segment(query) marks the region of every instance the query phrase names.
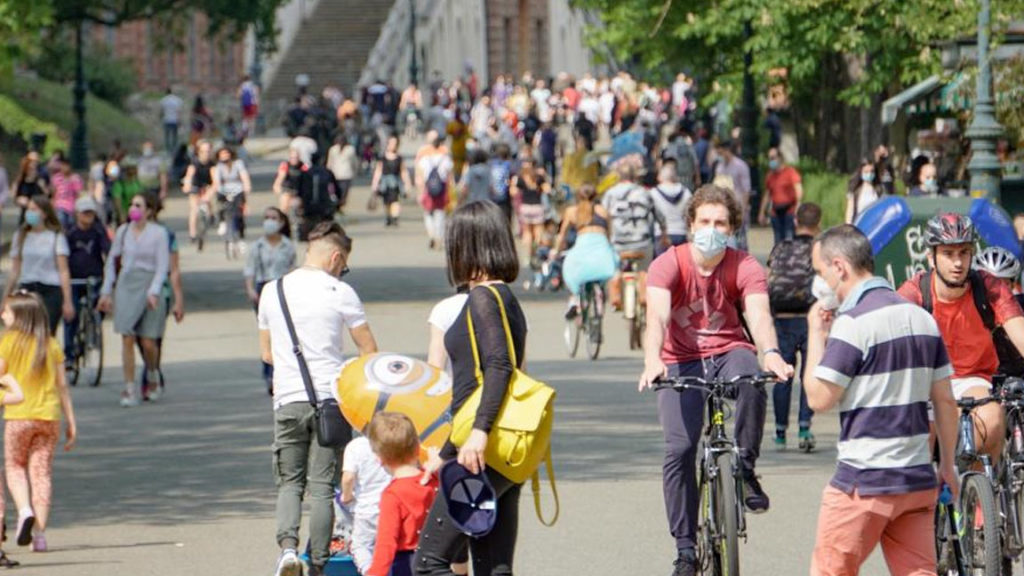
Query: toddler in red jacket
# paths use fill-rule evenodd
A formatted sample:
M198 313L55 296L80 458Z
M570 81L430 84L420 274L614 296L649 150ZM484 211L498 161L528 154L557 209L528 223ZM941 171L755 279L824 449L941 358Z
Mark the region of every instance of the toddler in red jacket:
M419 534L434 500L438 488L437 479L433 477L427 485L420 484L423 473L419 465L419 440L413 422L403 414L392 412L381 412L376 414L368 425L367 432L371 447L393 479L381 495L377 534L372 563L364 576L412 576L412 558L418 544Z

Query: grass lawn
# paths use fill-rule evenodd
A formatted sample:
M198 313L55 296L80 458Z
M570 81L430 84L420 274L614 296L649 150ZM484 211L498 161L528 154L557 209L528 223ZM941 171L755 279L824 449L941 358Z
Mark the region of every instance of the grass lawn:
M11 79L0 80L0 94L9 96L27 113L41 120L56 124L64 136L65 140L69 141L75 122L72 106L73 95L70 87L40 79L17 76ZM114 139L120 139L123 147L130 150L137 149L146 136L146 129L142 124L111 104L90 95L87 99L86 118L90 156L110 150Z

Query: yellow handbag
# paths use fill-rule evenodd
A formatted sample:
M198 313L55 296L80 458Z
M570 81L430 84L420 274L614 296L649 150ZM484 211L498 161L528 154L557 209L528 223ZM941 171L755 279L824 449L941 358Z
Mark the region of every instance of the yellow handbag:
M512 365L514 369L505 398L489 434L485 460L487 465L513 482L522 483L530 478L538 517L545 526L553 526L559 516L559 505L550 452L550 439L553 425L555 390L549 386L532 378L518 369L514 343L503 301L495 287L487 286L498 301ZM467 321L478 386L453 418L451 440L454 445L461 447L468 440L481 401L483 377L471 313L467 309ZM540 508L540 478L539 471L541 464L545 464L556 507L555 515L549 522L544 520Z

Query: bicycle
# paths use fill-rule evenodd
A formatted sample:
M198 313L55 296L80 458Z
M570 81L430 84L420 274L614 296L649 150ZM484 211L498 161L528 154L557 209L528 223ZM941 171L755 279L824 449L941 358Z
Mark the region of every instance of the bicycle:
M102 314L95 309L98 298L98 291L102 278L92 277L84 279L72 279L71 286L85 286L85 291L78 300L77 329L72 344L72 357L67 359L68 378L71 385L76 387L80 379L92 387L98 387L101 381L103 366L103 345Z
M233 260L238 259L242 252L242 243L240 239L240 233L243 215L242 200L241 193L231 198L222 197L218 198L222 206L220 213L225 231L224 235L225 249L225 253L228 260Z
M1006 436L997 473L998 500L1002 511L1003 574L1010 574L1015 560L1020 558L1024 550L1024 380L997 374L993 379L993 385L1006 416Z
M974 424L970 413L976 408L999 400L997 395L981 398L965 397L957 401L960 411L956 449L956 462L961 488L959 506L959 523L949 505L938 506L936 513L936 547L939 561L938 566L942 574L975 574L987 576L999 576L1001 572L1003 562L1000 513L997 495L998 484L994 467L989 456L978 452L974 438Z
M726 400L732 399L732 392L740 385L752 385L761 387L777 382L777 377L769 371L750 376L740 376L727 380L718 378L709 380L694 376L664 377L655 382L654 390L667 389L681 391L689 389L704 392L707 411L703 433L698 479L700 499L697 542L698 567L701 573L713 576L739 576L739 538L746 539L745 509L743 503L743 483L740 469L737 463L739 456L737 448L726 432L725 423L727 419Z
M585 334L587 353L591 360L596 360L599 354L603 339L602 326L605 298L603 284L599 282L588 282L582 286L579 296L580 300L577 314L570 318L566 319L564 334L565 341L570 358L574 358L578 351L580 336Z
M205 239L208 231L216 225L216 217L213 211L209 200L201 200L198 207L197 237L196 235L197 251L202 252L205 245Z
M622 290L623 312L629 326L629 336L630 350L638 350L643 348L643 339L646 326L646 306L640 302L639 293L639 280L638 261L644 257L637 253L624 253L621 255L623 272L622 277Z

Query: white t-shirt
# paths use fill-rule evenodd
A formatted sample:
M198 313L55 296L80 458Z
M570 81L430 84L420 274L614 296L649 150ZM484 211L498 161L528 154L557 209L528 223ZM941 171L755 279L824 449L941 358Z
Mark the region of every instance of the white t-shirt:
M349 442L344 450L342 468L343 473L354 473L356 477L354 492L355 502L352 508L354 516L358 519L376 519L379 515L379 506L382 492L392 480L391 476L381 464L378 457L372 451L368 438L361 436Z
M40 232L30 231L26 237L23 248L19 251L19 238L22 231L18 230L12 238L11 251L12 258L21 258L21 273L18 281L23 284L34 283L40 283L51 286L61 286L61 281L55 255L68 256L70 252L66 237L51 230L44 230Z
M181 98L173 94L166 94L160 101L163 122L170 124L178 124L180 120L180 114L183 107L183 102Z
M428 318L428 324L438 328L442 333L446 333L454 323L461 312L464 308L468 299L468 294L463 293L454 295L443 300L434 306ZM449 357L446 367L446 371L450 377L452 374L452 365Z
M342 348L345 329L354 329L367 323L362 303L352 287L323 270L308 268L300 268L284 277L284 291L299 341L319 400L334 394L334 384L342 369L344 362ZM278 300L276 281L265 284L260 300L258 315L258 329L270 331L274 370L274 409L292 403L309 401L299 368L288 329Z
M686 206L692 196L692 192L679 183L659 183L655 188L651 189L651 196L654 202L655 209L664 217L668 235L687 235L687 225L685 215ZM660 225L657 225L658 231L661 234Z

